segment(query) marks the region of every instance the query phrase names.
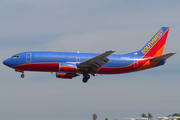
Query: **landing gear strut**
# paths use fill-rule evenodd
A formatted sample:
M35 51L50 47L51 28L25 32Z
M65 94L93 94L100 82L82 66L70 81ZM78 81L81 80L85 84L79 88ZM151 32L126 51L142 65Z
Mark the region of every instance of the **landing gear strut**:
M85 83L87 82L90 77L90 75L86 73L84 73L83 76L84 76L82 81Z

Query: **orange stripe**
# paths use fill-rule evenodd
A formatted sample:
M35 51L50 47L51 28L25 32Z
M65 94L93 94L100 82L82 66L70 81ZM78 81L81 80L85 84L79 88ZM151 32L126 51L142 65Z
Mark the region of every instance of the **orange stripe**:
M157 57L162 55L164 48L165 44L164 44L155 55L154 57Z

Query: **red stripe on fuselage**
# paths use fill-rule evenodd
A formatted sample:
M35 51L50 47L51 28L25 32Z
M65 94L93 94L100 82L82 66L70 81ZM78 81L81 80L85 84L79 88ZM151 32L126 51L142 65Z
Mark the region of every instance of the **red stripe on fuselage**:
M122 67L103 67L98 69L98 73L101 74L118 74L125 73L134 72L135 71L146 63L149 59L150 58L143 58L145 59L141 59L132 64L128 66Z
M132 64L128 66L124 67L103 67L98 69L98 74L115 74L126 73L136 71L143 66L147 68L146 69L150 67L149 65L150 64L144 64L150 59L143 59L139 60L137 64L138 64L138 67L134 66L135 63ZM50 72L59 72L59 63L31 63L29 64L25 64L13 67L15 69L26 71L33 71ZM75 71L74 69L69 71L68 70L66 71L63 70L63 72L78 73L84 73L84 70L79 71ZM89 73L96 73L96 72L92 70L88 70ZM153 66L150 66L152 67L156 64L153 64Z
M15 66L12 68L21 70L26 71L36 71L51 72L58 72L59 68L59 63L29 63L31 64L26 64Z
M60 68L60 72L75 73L76 73L76 67L66 66L61 66Z

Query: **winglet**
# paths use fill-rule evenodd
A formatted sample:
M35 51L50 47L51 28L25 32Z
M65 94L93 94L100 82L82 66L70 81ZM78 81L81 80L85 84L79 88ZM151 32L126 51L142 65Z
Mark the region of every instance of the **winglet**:
M156 57L155 57L149 60L152 61L156 61L157 62L158 61L165 60L172 56L173 55L177 53L169 53L164 55Z

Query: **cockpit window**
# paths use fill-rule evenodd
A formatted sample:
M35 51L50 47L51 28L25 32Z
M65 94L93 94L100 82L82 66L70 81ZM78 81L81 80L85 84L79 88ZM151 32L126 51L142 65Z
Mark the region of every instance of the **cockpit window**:
M20 56L16 55L13 55L12 58L18 58Z

